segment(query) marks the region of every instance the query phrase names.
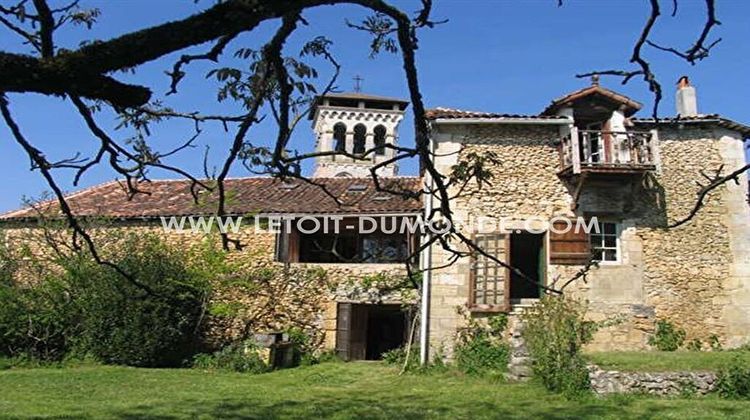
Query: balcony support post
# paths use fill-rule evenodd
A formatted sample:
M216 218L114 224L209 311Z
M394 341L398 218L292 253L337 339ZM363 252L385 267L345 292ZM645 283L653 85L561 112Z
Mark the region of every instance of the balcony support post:
M579 207L579 202L580 196L582 192L583 186L585 182L589 172L585 172L578 177L578 181L573 195L573 199L571 205L571 210L574 211Z
M580 144L579 133L577 127L572 126L570 130L570 138L571 156L572 162L573 174L581 174L581 165Z

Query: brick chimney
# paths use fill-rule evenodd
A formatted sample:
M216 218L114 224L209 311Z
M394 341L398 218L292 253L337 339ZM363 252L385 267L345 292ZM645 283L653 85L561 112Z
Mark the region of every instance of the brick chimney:
M684 117L694 116L698 115L697 106L696 89L691 85L687 76L682 76L677 83L676 102L676 111L679 116Z

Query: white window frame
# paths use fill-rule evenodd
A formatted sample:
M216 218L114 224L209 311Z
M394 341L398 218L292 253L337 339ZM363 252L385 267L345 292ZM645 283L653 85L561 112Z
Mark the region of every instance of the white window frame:
M600 232L592 231L590 234L590 243L592 255L596 249L609 250L614 250L616 255L616 260L599 260L598 265L618 265L622 264L622 248L621 239L622 227L620 222L609 220L605 220L597 219L597 224L599 228ZM601 237L603 241L605 236L613 236L613 234L605 234L604 231L603 224L609 224L614 225L615 229L614 235L616 240L614 248L604 246L603 242L596 248L593 242L593 235L597 235Z

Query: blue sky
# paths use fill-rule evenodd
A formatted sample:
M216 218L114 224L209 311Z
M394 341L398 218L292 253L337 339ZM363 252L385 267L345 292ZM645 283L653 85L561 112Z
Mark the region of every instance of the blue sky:
M555 97L589 84L573 75L595 69L626 68L633 44L647 16L647 1L566 1L560 9L555 0L516 1L496 0L435 0L434 19L449 18L449 23L421 32L417 58L422 91L428 107L440 106L509 113L538 113ZM718 17L722 22L712 36L724 38L707 60L693 67L675 57L649 48L645 50L666 92L660 114L674 115L674 84L680 75L688 74L698 90L699 113L720 113L739 122L750 123L748 70L750 63L750 3L739 0L719 1ZM353 7L323 7L304 13L310 24L294 35L287 46L288 55L296 54L305 39L324 34L334 42L333 51L343 66L338 88L351 91L354 75L362 75L364 92L408 98L399 56L384 54L370 60L367 36L346 27L343 19L356 20L364 15L362 9ZM11 107L27 137L52 160L70 157L77 151L86 156L96 151L96 141L84 127L71 104L59 98L30 94L10 94ZM102 16L92 31L73 27L58 34L57 44L73 50L82 39L103 39L195 13L213 3L203 0L196 4L190 0L130 0L82 1L83 6L101 8ZM178 95L164 98L170 82L164 73L184 51L142 66L133 74L116 74L121 80L147 85L169 106L183 111L238 112L233 103L216 104L216 84L204 78L211 66L204 64L191 65ZM4 180L0 193L0 212L18 207L23 196L38 197L48 189L38 173L29 171L28 159L12 139L4 124L0 128L0 164ZM652 38L664 44L687 48L698 35L705 18L702 1L682 0L676 18L670 17L671 1L662 1L664 12ZM204 144L211 147L210 162L215 165L228 149L231 137L218 126L206 125L195 150L173 158L169 161L200 176ZM150 143L159 150L168 150L186 140L193 126L170 121L155 130ZM116 178L114 172L103 166L89 172L77 188L71 184L71 174L59 170L58 177L67 192ZM652 99L645 85L637 79L622 87L617 79L604 79L601 83L645 103L650 110ZM257 48L266 41L278 23L266 23L255 33L240 38L227 49L230 54L239 47ZM301 150L310 150L314 140L308 123L299 127L291 146ZM270 144L274 133L270 124L264 124L251 133L250 140L257 144ZM8 31L0 32L0 50L28 52ZM117 139L126 139L131 133L113 130L116 124L111 115L101 114L100 121ZM402 144L412 143L411 118L409 114L400 129ZM417 10L417 0L394 1L406 10ZM415 174L415 162L402 166L401 174ZM247 176L238 164L232 176ZM155 171L154 178L175 176ZM328 75L328 69L321 67L322 75ZM205 51L205 45L191 51Z

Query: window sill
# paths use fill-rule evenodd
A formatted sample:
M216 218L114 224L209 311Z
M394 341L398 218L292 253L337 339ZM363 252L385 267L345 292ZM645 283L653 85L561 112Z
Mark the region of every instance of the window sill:
M623 261L599 261L598 264L599 267L615 267L625 265L621 262Z
M467 307L470 313L494 313L492 314L499 313L506 313L509 311L505 307L499 306L482 306L475 305Z

